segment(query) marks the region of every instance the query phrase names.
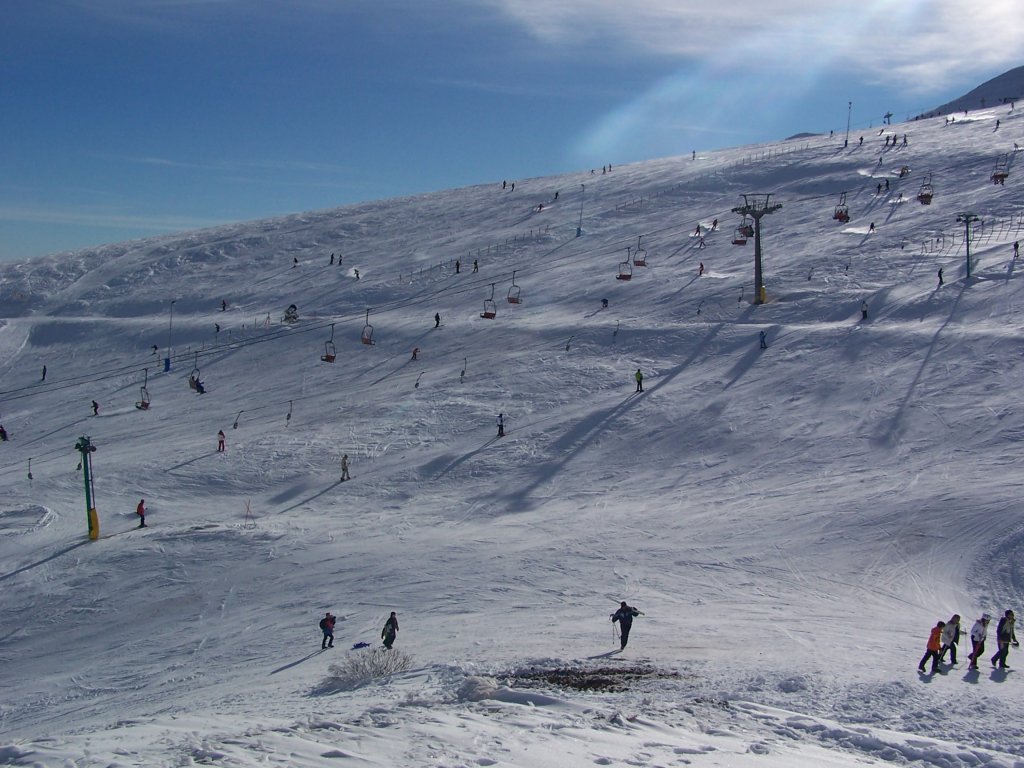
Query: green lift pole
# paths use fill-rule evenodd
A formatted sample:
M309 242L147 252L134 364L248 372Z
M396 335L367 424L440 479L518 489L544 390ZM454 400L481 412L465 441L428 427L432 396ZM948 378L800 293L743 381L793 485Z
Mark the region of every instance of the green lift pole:
M91 464L91 454L97 450L88 436L82 436L77 442L75 447L82 455L81 464L84 478L87 512L88 535L91 540L99 539L99 525L97 511L95 507L95 497Z

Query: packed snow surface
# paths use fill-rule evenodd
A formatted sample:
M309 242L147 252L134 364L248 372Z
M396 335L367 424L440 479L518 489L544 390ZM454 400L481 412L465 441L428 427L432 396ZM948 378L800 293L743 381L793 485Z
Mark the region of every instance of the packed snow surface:
M1001 107L891 126L843 141L825 136L534 179L487 185L129 243L0 267L0 420L11 439L0 445L0 765L84 766L722 766L784 768L909 764L947 768L1024 766L1024 687L1011 649L1009 671L993 670L995 621L979 672L967 671L965 636L958 664L924 676L916 670L930 627L958 612L965 634L978 616L1022 607L1024 354L1024 283L1012 249L1024 226L1014 143L1024 140L1020 113ZM754 239L735 246L742 194L772 193L760 223L766 303L754 304ZM351 665L380 662L380 628L396 610L404 670L359 678ZM88 436L99 539L90 541L79 439ZM621 654L609 616L623 600L642 611ZM318 619L336 613L335 648L321 651ZM138 500L146 499L148 528L136 528ZM339 483L342 455L348 454L353 479ZM297 323L281 323L289 303L297 306Z

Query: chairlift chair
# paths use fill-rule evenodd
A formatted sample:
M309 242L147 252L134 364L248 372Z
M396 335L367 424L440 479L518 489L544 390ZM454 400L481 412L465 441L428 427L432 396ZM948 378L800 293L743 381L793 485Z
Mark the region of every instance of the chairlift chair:
M484 309L480 316L485 319L495 319L496 315L496 305L493 299L494 293L494 285L492 282L491 287L491 293L490 298L484 301Z
M641 248L640 241L641 243L642 234L638 238L638 244L633 255L633 266L647 266L647 251Z
M632 276L632 263L628 260L619 263L616 279L626 281L631 280Z
M992 184L999 185L1003 185L1009 174L1008 165L1008 157L1004 154L1001 159L996 164L991 176Z
M374 345L373 334L374 330L368 319L370 309L366 310L366 321L361 333L361 343L368 345Z
M148 367L144 371L144 382L140 389L140 400L135 403L135 407L140 410L148 410L150 405L150 398L147 387L148 381Z
M325 344L325 351L321 358L322 361L330 363L334 363L336 359L336 348L333 340L334 334L334 325L332 322L331 327L331 337Z
M835 208L833 218L841 223L846 223L851 219L848 211L848 207L846 203L846 194L844 191L841 195L839 204Z
M733 245L741 246L745 246L747 242L746 230L744 225L739 225L736 229L733 237L731 241Z
M931 183L931 174L929 173L922 184L917 197L919 202L924 205L931 205L933 198L933 189Z
M514 270L512 278L512 284L508 291L507 298L508 303L513 304L521 304L521 289L515 282L515 275L517 270Z

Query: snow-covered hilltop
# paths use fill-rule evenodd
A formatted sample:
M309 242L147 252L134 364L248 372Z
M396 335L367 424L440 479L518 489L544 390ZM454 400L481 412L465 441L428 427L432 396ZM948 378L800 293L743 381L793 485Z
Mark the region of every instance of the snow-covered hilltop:
M603 765L842 766L901 763L964 766L1024 766L1022 685L1015 672L966 671L966 638L958 667L924 677L915 670L934 622L961 613L966 630L981 613L1020 607L1024 412L1017 406L1024 379L1023 290L1012 246L1024 225L1015 147L1024 133L1019 112L995 105L949 122L944 115L843 138L819 137L542 178L324 211L0 266L0 419L11 440L0 445L0 610L0 764L60 766L286 765L577 766ZM330 667L372 652L391 610L402 624L395 648L412 657L410 670L359 687ZM753 239L735 246L742 193L769 193L783 208L761 220L767 304L753 305ZM89 541L77 439L89 435L101 539ZM621 655L608 617L622 599L643 611ZM337 613L336 648L320 653L318 618ZM148 528L136 530L135 504L145 498ZM341 455L348 454L353 480L339 484ZM963 236L970 227L971 278ZM280 322L291 303L298 322Z

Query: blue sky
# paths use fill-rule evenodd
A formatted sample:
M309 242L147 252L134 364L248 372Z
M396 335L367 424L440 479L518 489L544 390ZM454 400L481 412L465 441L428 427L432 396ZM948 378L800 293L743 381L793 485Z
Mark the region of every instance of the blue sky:
M844 130L850 100L854 129L878 123L888 109L899 119L936 106L1017 65L1024 38L1024 20L1009 0L974 2L868 0L835 10L815 0L782 0L768 4L740 0L709 10L704 0L571 0L415 0L45 0L6 7L0 34L2 137L0 141L0 259L10 260L144 236L478 183L535 176L781 138L802 131Z

